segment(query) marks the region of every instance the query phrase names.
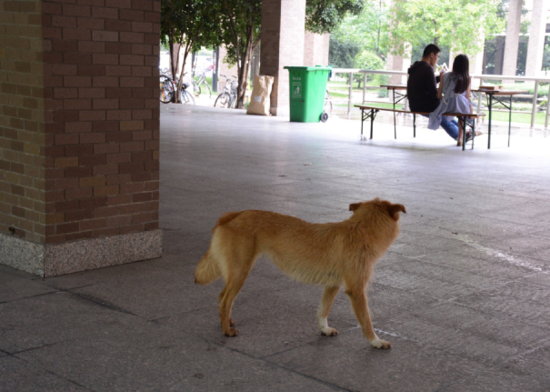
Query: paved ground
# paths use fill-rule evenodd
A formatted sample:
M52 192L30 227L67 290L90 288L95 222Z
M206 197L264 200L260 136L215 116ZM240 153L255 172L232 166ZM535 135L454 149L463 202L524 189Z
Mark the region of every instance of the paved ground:
M392 140L392 127L378 122L374 141L359 141L359 122L334 119L325 124L296 124L281 118L246 116L241 112L169 105L161 107L161 225L164 230L164 256L159 259L43 280L0 266L0 391L500 391L550 391L550 371L550 140L539 135L512 137L512 148L506 148L506 137L496 136L491 150L486 149L486 136L478 137L475 151L460 151L442 131L421 130L415 140L410 129L400 128L398 141ZM372 316L379 335L393 343L392 351L372 350L364 339L344 293L338 296L328 321L341 332L336 338L321 337L316 328L315 316L322 288L293 283L265 260L260 260L236 301L233 314L242 334L236 338L223 338L218 323L217 298L222 282L203 287L193 284L193 269L208 246L210 230L219 215L229 210L269 209L317 222L336 221L349 217L348 204L379 196L407 206L408 214L402 215L402 235L379 263L369 293Z

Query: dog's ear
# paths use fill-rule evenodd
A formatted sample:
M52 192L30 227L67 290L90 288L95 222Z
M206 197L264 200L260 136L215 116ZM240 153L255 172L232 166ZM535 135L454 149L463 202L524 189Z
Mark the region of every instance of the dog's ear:
M354 203L349 205L349 211L354 211L358 209L360 207L361 203Z
M399 212L407 213L406 212L406 210L404 206L400 204L388 204L387 208L388 210L389 215L395 220L397 221L399 218Z

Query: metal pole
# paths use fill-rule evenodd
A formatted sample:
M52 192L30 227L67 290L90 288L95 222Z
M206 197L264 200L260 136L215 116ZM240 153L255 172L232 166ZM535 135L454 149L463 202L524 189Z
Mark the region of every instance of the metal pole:
M366 94L367 74L365 72L363 75L363 91L362 104L366 103L365 102Z
M218 80L219 60L219 47L217 47L214 51L213 55L215 64L214 67L212 74L212 89L216 94L218 90Z
M393 93L393 107L394 113L393 111L394 127L394 139L396 139L396 114L395 110L396 100L395 94L396 90L395 88L392 89Z
M512 97L510 94L510 116L508 122L508 147L510 147L510 137L512 134ZM537 91L539 87L539 82L537 82L537 84L535 88L535 98L537 95ZM531 124L531 129L533 126L533 124Z
M490 149L491 147L491 130L492 116L493 98L493 94L489 93L487 93L485 94L489 96L489 136L487 142L487 149Z
M349 115L351 111L352 99L353 80L353 77L354 73L352 72L350 72L350 80L349 93L348 110L347 114Z
M546 110L545 125L545 130L548 129L549 118L550 108L550 92L547 97L547 106Z
M535 88L532 107L531 127L532 128L533 128L535 123L535 119L537 107L538 90L539 86L539 82L538 79L535 83Z

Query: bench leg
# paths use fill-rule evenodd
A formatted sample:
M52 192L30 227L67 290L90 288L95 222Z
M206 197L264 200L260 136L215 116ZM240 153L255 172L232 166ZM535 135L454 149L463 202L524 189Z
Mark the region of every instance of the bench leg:
M363 126L365 118L364 109L361 109L361 135L360 139L363 140Z
M462 145L462 149L464 152L467 138L466 122L464 117L460 116L458 118L459 125L462 129L462 139L463 137Z
M374 126L374 109L371 109L370 116L370 137L372 140L372 130Z
M396 139L396 117L395 108L396 104L395 89L393 89L393 106L394 114L393 112L394 126L394 139Z
M475 133L475 121L476 121L474 117L472 120L472 127L471 125L472 131L472 145L471 149L473 150L474 149Z
M510 136L512 136L512 97L510 94L510 116L508 119L508 147L510 147Z
M416 135L416 114L413 113L413 136L415 139Z

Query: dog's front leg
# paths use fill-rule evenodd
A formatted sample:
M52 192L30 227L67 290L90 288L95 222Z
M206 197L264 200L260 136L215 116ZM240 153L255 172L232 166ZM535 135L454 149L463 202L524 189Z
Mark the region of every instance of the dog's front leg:
M318 324L322 335L327 336L335 336L339 333L337 330L328 326L327 318L334 300L340 288L339 286L334 287L326 286L324 290L321 303L319 308L318 315Z
M369 312L366 294L365 295L364 286L359 289L347 289L346 293L349 297L358 320L362 328L364 336L368 339L371 345L376 348L385 349L390 349L392 344L379 338L378 337L373 328Z

